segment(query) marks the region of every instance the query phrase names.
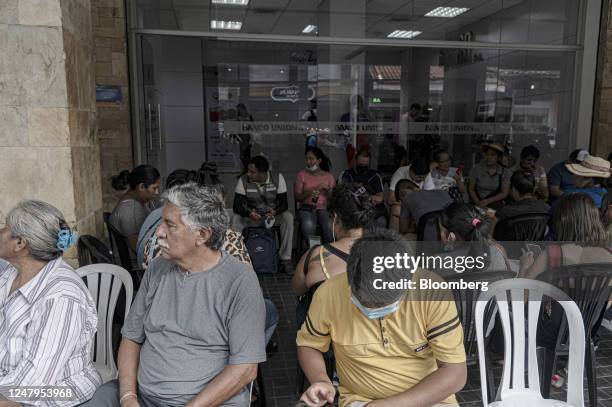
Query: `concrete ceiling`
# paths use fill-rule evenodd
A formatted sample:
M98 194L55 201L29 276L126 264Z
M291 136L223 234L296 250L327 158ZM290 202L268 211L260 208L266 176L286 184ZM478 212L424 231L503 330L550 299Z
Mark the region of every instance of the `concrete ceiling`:
M524 20L529 29L535 30L542 25L546 27L562 27L567 19L576 17L571 15L579 2L575 0L365 0L361 2L354 0L250 0L247 7L211 4L210 0L134 0L144 26L139 28L155 28L194 31L210 31L210 20L240 21L244 24L240 32L286 35L300 35L303 28L309 24L319 26L319 35L385 38L393 30L417 30L423 32L417 39L438 40L456 40L461 29L485 20L489 36L483 40L499 41L498 32L503 31L504 23ZM468 7L469 11L454 19L424 17L425 13L439 6ZM338 35L337 25L345 23ZM360 7L356 9L355 4L360 2Z

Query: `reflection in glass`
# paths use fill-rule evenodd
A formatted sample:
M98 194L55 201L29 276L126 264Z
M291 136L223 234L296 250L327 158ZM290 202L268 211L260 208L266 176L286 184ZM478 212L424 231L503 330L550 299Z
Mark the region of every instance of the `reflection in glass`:
M576 44L578 17L585 2L577 0L474 0L464 7L448 7L445 2L437 0L337 0L326 2L311 0L289 1L238 0L186 1L160 1L138 0L134 2L132 21L137 29L166 29L192 31L215 31L224 27L211 25L211 21L236 23L231 26L243 33L306 36L373 38L401 38L408 39L500 43L556 44Z

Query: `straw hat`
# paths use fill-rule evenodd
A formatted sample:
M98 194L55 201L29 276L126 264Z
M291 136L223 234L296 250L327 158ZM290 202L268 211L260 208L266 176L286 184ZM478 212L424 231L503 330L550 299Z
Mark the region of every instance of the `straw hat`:
M588 177L606 178L610 177L610 162L602 158L594 156L588 155L582 162L573 164L566 164L566 168L572 173L579 176Z
M502 154L506 153L505 152L504 146L499 143L488 143L483 146L483 150L490 149L497 151Z

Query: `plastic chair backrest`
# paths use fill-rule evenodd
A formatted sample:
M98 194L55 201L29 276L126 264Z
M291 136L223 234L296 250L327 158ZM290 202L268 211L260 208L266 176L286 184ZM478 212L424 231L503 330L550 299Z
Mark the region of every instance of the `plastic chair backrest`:
M113 257L112 253L104 243L95 237L90 235L84 235L79 238L77 247L79 264L81 266L100 263L113 263Z
M128 245L127 238L118 230L114 227L110 221L110 213L106 212L104 214L104 220L107 227L112 252L115 254L113 263L120 265L127 270L131 270L133 268Z
M132 279L128 271L114 264L93 264L78 268L76 271L79 276L84 279L87 286L93 298L96 303L98 315L98 324L95 341L95 356L94 361L109 367L111 372L115 374L117 370L114 360L112 344L113 332L113 318L117 302L122 286L125 288L125 293L126 297L124 318L127 319L133 295L133 286Z
M550 218L549 214L541 213L533 213L529 214L525 214L503 219L495 225L494 236L495 240L500 241L540 241L544 240L545 235L548 223Z
M431 241L435 242L440 241L440 237L438 221L439 218L443 212L443 210L435 210L427 213L421 216L418 222L417 229L417 241Z
M612 263L595 263L591 264L584 264L563 266L548 270L536 276L538 280L547 282L558 288L565 293L576 303L582 314L585 329L587 333L594 332L599 327L595 325L601 323L601 315L607 305L612 292ZM564 343L567 339L567 332L563 329L559 335L559 343Z
M570 341L567 389L567 403L575 407L584 407L583 380L585 349L585 332L581 314L577 305L561 290L545 282L518 278L494 282L488 286L488 290L479 296L476 306L476 326L483 405L488 406L485 354L484 327L487 304L494 299L497 305L504 333L504 364L501 385L501 400L519 399L524 400L528 399L535 400L542 399L540 389L536 348L537 325L539 320L541 303L544 296L558 302L565 312L569 328ZM527 358L528 364L528 382L525 384L525 362ZM525 316L526 303L528 312ZM528 323L527 333L525 330Z
M473 289L452 289L458 313L464 332L464 345L468 361L472 361L478 358L475 323L475 308L478 296L481 292L480 288L476 287ZM474 282L486 282L490 284L496 281L514 278L516 273L508 271L485 271L483 272L475 272L457 273L444 278L448 282L458 281L462 280L467 283ZM494 315L494 307L490 307L485 314L485 327L488 323Z

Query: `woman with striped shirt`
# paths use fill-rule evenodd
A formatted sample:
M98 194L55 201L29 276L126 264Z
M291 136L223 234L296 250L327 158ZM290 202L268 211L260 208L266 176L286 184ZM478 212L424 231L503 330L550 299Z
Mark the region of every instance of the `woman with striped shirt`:
M88 290L75 272L62 258L62 254L74 241L75 237L58 209L44 202L31 200L21 202L4 217L0 217L0 257L9 262L0 267L0 393L13 401L29 405L56 406L74 406L88 401L102 381L91 360L93 338L97 328L97 315L95 305Z

